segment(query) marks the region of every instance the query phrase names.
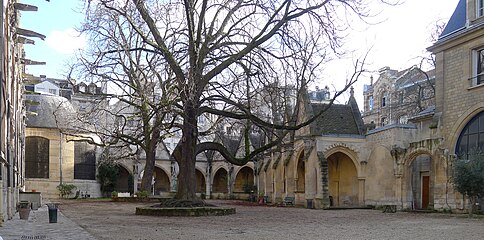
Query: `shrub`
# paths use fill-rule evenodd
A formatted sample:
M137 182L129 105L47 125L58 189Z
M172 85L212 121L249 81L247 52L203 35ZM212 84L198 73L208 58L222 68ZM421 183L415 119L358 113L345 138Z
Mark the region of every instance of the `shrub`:
M479 152L479 153L470 155L468 159L458 159L454 162L453 167L454 172L453 179L454 186L457 191L469 198L470 206L469 213L471 217L476 209L476 205L478 198L484 196L484 154Z
M61 184L57 186L57 191L58 189L61 198L65 198L72 194L73 190L77 188L75 185L71 184Z
M147 198L149 196L149 192L147 191L138 191L140 192L136 192L138 193L136 194L138 198Z
M100 184L101 190L104 194L108 194L114 190L115 184L119 174L119 170L117 165L114 162L110 161L103 161L98 164L98 170L97 179Z

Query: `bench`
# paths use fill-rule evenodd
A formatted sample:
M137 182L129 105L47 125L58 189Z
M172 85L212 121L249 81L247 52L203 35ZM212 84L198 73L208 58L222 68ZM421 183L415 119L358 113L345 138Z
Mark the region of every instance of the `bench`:
M383 213L395 213L397 209L396 206L397 205L383 205Z
M294 206L295 202L295 198L293 197L285 197L284 200L284 205L287 206Z

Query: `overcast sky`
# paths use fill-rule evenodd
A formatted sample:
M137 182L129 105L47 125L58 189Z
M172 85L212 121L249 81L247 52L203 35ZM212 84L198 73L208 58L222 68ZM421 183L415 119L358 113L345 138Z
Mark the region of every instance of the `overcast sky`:
M371 49L367 62L367 68L375 71L387 65L393 69L402 70L418 63L417 57L425 54L425 49L431 45L430 33L438 20L446 22L457 5L458 0L404 0L401 5L383 8L377 17L369 21L376 24L366 25L359 24L352 27L348 32L345 48L350 52L345 58L327 65L327 71L320 82L314 84L322 87L326 85L337 86L345 80L347 75L351 70L351 62L360 57L369 49ZM39 32L47 36L45 42L37 38L34 46L26 45L26 52L27 58L38 61L47 61L47 66L28 66L27 72L36 75L44 75L55 78L64 78L66 71L66 62L71 61L74 51L84 48L86 41L85 37L78 35L74 28L78 26L83 19L83 15L79 11L83 1L67 0L44 1L34 0L22 0L23 3L39 6L39 12L22 12L21 27ZM369 84L369 77L364 77L355 86L355 93L361 109L363 84ZM372 74L377 79L378 73ZM341 103L346 99L340 99Z

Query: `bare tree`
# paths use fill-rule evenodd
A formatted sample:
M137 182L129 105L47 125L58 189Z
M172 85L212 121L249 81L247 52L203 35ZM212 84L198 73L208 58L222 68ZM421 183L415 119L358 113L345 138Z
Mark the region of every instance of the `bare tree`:
M77 74L82 80L90 81L109 89L108 92L96 96L96 101L83 111L80 111L72 125L69 134L85 136L85 132L97 136L100 141L86 139L92 143L101 145L109 150L109 158L124 158L137 156L140 150L145 152L146 160L141 186L141 190L150 191L152 187L152 179L154 168L156 148L163 139L163 134L169 133L175 115L172 109L172 102L174 91L170 81L173 75L165 66L161 56L148 44L143 40L139 34L129 27L130 22L120 16L115 12L104 11L100 8L90 8L86 15L86 21L81 30L89 35L92 47L78 56L78 62L73 67L73 74ZM108 105L109 101L114 104Z
M322 112L309 119L300 116L300 110L304 107L301 100L309 82L319 77L325 62L341 53L342 38L340 33L348 26L347 20L350 14L362 19L369 15L362 0L291 1L206 0L163 1L147 0L98 0L90 2L89 11L96 9L99 19L107 13L124 22L122 32L135 32L134 38L142 40L143 48L135 45L108 46L101 42L93 42L99 54L123 51L150 55L157 59L156 66L166 66L165 72L169 73L163 80L175 89L176 94L170 96L171 111L178 113L179 125L172 125L181 129L182 137L173 154L180 168L176 198L182 200L195 200L195 156L206 151L217 151L228 161L237 165L243 165L265 151L272 149L288 139L288 134L307 125L322 114ZM198 118L206 114L225 119L232 119L240 124L240 136L246 144L245 153L242 157L235 157L222 143L199 138L210 134L214 127L200 132ZM363 71L362 62L356 62L353 76L349 77L344 87L334 94L333 100L355 82ZM265 143L256 148L249 149L251 132L261 132L268 136ZM113 23L106 20L99 27ZM275 90L267 97L270 89Z

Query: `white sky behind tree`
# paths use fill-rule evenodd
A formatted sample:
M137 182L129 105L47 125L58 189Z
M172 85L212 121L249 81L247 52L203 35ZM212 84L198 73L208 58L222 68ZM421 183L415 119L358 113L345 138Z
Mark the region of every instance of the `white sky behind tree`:
M363 99L362 92L363 84L370 84L369 76L373 75L376 81L378 75L377 70L387 65L393 69L402 70L419 63L418 57L426 54L426 48L431 45L430 35L437 21L447 22L456 7L459 0L404 0L399 6L387 6L382 9L375 9L375 13L380 13L376 16L367 20L371 25L366 25L357 20L351 21L355 23L347 30L344 48L347 52L346 56L339 60L335 60L326 65L325 74L313 85L322 88L327 85L331 88L342 87L348 74L352 72L352 64L356 59L361 57L371 48L367 60L367 69L374 71L358 81L355 85L355 95L361 110ZM27 72L36 75L43 75L54 78L65 78L67 71L67 62L73 61L74 52L84 48L87 38L78 34L75 29L82 21L84 17L81 11L84 0L55 0L50 2L35 0L23 0L22 3L34 5L39 7L38 12L22 12L21 27L39 32L47 36L46 40L35 39L35 45L25 45L27 59L47 62L46 66L27 66ZM346 102L348 95L345 95L339 102Z

